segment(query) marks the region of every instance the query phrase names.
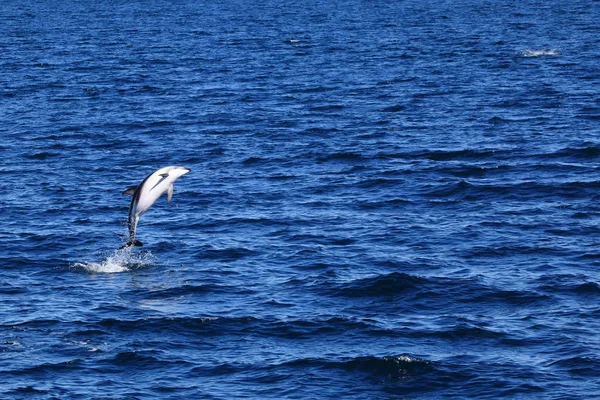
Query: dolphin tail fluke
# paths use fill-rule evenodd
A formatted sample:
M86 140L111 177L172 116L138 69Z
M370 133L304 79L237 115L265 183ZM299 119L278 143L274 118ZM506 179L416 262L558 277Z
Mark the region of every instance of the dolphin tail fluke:
M141 241L137 240L134 239L129 241L120 247L119 250L126 248L133 247L131 246L139 247L143 246L143 243Z

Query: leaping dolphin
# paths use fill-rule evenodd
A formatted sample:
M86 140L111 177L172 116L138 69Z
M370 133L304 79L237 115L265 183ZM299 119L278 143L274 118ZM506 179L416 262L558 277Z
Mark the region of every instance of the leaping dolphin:
M123 195L127 194L132 195L128 217L129 241L120 248L135 246L143 246L142 242L135 239L137 226L140 218L156 201L156 200L166 192L167 194L167 203L169 203L173 195L173 184L176 179L192 171L187 168L175 166L168 166L159 169L149 175L142 181L140 185L131 187L124 191Z

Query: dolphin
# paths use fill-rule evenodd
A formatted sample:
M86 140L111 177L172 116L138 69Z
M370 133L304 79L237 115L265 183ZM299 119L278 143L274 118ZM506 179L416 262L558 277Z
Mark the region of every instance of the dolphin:
M119 249L132 246L143 246L142 242L135 239L137 226L140 218L166 191L167 195L167 203L169 203L173 195L173 185L175 180L191 171L189 168L174 166L168 166L159 169L147 176L138 186L134 186L127 189L121 194L125 195L128 194L133 196L130 204L128 218L129 241Z

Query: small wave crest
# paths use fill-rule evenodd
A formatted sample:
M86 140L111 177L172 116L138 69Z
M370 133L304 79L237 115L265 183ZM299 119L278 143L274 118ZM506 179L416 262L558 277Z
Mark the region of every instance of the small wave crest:
M522 54L525 57L536 57L551 56L555 56L559 55L559 51L556 49L529 49L522 51L521 55Z
M381 357L371 356L362 356L344 360L308 359L302 359L286 363L287 366L320 366L321 368L338 369L349 371L359 371L376 376L380 376L392 380L408 381L433 371L435 367L431 361L403 354L396 356L385 356Z
M116 273L125 272L143 267L152 263L154 258L151 252L136 252L132 247L116 250L103 260L99 261L78 262L73 264L72 268L84 270L91 273Z

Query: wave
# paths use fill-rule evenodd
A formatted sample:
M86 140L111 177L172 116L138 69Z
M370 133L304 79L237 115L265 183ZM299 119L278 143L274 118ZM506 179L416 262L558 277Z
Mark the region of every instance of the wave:
M522 50L521 55L525 57L533 57L556 56L560 55L560 53L558 49L527 49L523 51Z
M556 198L563 198L567 199L580 198L587 198L594 196L600 185L597 181L576 181L566 182L562 181L550 182L538 182L531 180L526 180L501 184L478 184L464 180L446 184L434 188L428 187L424 188L422 196L433 199L442 200L462 200L467 201L488 200L493 198L516 199L522 200L529 199L540 199L545 198L550 195Z
M19 396L23 395L28 397L35 396L46 396L50 393L49 390L35 388L31 385L27 385L25 386L21 386L11 390L10 390L5 393L12 396L14 395Z
M379 110L380 112L389 113L393 113L403 111L406 109L406 106L402 105L392 105L394 106L389 106L381 109Z
M355 152L335 152L321 156L317 156L317 161L320 162L336 161L349 162L353 162L362 161L366 160L365 156L359 153Z
M165 289L155 290L148 292L145 299L160 299L175 298L192 295L203 295L221 293L229 293L234 291L238 294L250 295L256 293L249 289L242 287L218 284L208 284L198 285L184 284L186 285L177 286Z
M349 372L353 372L357 371L383 377L394 380L409 380L416 376L426 374L434 369L433 361L422 359L405 354L392 356L362 356L341 360L331 360L316 358L301 359L287 362L279 366L282 367L292 367L330 369L339 369Z
M329 318L320 318L307 320L303 319L280 321L282 320L262 320L256 331L268 337L278 337L283 339L306 340L317 337L329 336L333 335L339 337L346 335L353 331L356 335L367 332L371 334L379 334L383 331L373 321L363 321L351 318L339 317L331 317Z
M556 275L543 276L539 279L540 283L539 290L546 292L570 295L577 295L583 297L589 297L594 300L600 295L600 285L584 275L560 274Z
M427 160L439 162L467 162L471 163L480 162L496 162L501 161L505 163L509 166L519 159L526 163L529 160L542 160L546 162L549 160L564 159L568 161L573 160L590 160L600 158L600 146L595 143L589 142L584 142L579 146L567 147L547 152L524 154L521 149L511 148L487 148L475 149L469 148L453 150L432 150L413 152L403 152L395 153L381 152L376 154L375 158L383 160L390 159L399 159L408 161L419 160ZM497 165L485 164L452 164L452 168L479 168L496 169ZM498 117L493 117L490 121L499 121L503 119ZM368 159L368 157L364 157L363 161Z
M19 369L12 370L11 373L17 376L21 375L25 375L29 376L33 374L41 374L48 375L64 373L72 370L81 368L78 364L82 364L82 359L74 359L66 361L54 363L49 362L43 363L36 365Z
M213 249L203 249L197 253L203 259L217 260L226 261L233 261L252 256L258 254L256 250L249 249L242 247L233 247L235 248Z
M484 160L500 156L507 157L507 150L502 149L484 148L480 149L464 148L466 149L446 150L432 150L409 152L396 152L392 153L386 152L379 152L375 157L383 160L388 159L395 159L418 160L424 159L434 161L473 161Z
M169 318L153 318L133 319L129 320L110 318L102 319L91 326L96 329L124 332L130 332L134 331L139 334L145 332L175 332L179 334L196 334L200 332L204 335L217 336L222 336L226 331L228 335L237 332L245 332L253 329L262 324L262 320L252 317L233 317L229 318L215 317L173 317Z
M597 372L600 365L600 358L594 355L585 356L584 354L580 356L575 356L555 361L550 365L555 368L560 369L567 370L570 375L597 378Z
M272 338L300 340L305 340L333 335L340 337L351 334L357 335L396 336L397 333L383 327L376 321L339 317L327 317L312 319L303 319L281 320L274 318L258 318L250 316L232 317L224 317L208 316L206 317L159 317L155 318L123 319L107 318L92 322L80 322L76 323L71 334L77 337L119 332L124 333L134 332L138 335L158 333L164 334L169 333L185 337L198 335L216 337L229 337L249 334ZM40 329L53 327L60 322L49 321L42 325L31 322L18 325L30 329L35 326Z
M400 301L399 306L411 308L434 308L447 302L450 296L457 305L461 304L470 307L474 304L489 304L494 307L515 306L529 306L542 303L549 300L550 296L535 290L518 290L504 289L481 282L479 277L456 279L441 277L423 277L398 272L366 278L362 278L328 287L323 289L327 295L352 299L377 298L396 299ZM589 285L577 289L586 292L593 292L597 289Z
M171 367L175 365L181 366L192 365L190 362L179 359L171 359L163 352L159 350L147 349L149 350L128 350L120 352L113 356L100 361L99 362L100 365L105 364L110 367L124 368L133 367L140 369L161 369L167 367Z
M392 295L396 295L408 291L412 291L428 283L427 279L411 275L404 273L394 272L390 274L358 279L342 286L333 289L335 295L347 297L375 297Z
M41 160L39 161L45 160L48 158L59 157L60 155L59 153L42 151L44 152L37 152L32 154L28 154L24 155L24 159L25 158L33 160Z
M590 144L584 147L567 147L548 154L542 154L541 157L546 158L554 158L563 159L561 158L580 160L591 160L600 157L600 148L596 145Z
M476 160L486 159L494 156L497 152L496 150L488 149L462 149L460 150L454 150L444 151L440 150L434 151L430 151L422 154L423 157L434 161Z

